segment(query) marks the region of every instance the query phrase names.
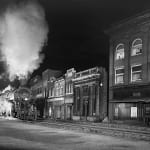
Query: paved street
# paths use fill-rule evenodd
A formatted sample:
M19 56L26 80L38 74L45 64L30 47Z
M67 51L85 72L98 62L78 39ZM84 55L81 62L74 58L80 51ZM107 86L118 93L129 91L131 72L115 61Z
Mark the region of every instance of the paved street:
M138 141L133 140L133 141L129 140L121 139L113 137L101 135L97 135L84 133L80 133L76 131L69 131L61 129L57 129L35 124L27 123L17 120L12 120L0 119L0 150L32 150L85 150L149 150L150 144L150 142Z

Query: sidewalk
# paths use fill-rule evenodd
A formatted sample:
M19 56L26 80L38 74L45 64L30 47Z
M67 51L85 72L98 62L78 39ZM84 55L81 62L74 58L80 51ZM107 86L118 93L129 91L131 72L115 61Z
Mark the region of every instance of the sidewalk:
M97 123L93 122L82 121L78 121L66 120L67 121L63 120L57 120L47 119L43 120L39 120L35 122L39 122L40 124L40 122L52 124L56 123L54 124L70 125L74 125L78 126L80 125L92 127L97 128L95 127L99 128L100 127L109 128L124 129L131 130L146 131L150 132L150 126L148 126L141 124L135 124L129 123L125 124L121 123L108 123L110 122L106 123L98 122Z
M150 127L135 125L122 124L112 123L99 123L75 121L70 121L54 120L48 119L46 120L42 120L31 122L32 123L43 125L48 127L64 129L65 130L73 130L79 132L83 132L95 134L100 134L110 136L125 138L133 140L139 140L150 141Z

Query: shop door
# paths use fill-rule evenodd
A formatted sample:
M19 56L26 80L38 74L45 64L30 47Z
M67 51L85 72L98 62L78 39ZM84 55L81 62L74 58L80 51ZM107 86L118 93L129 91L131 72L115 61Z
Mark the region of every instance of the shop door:
M67 109L67 119L69 119L70 121L71 117L71 106L68 106Z
M64 106L61 106L61 119L64 119Z
M52 115L52 109L50 105L49 110L49 117L53 116Z
M61 115L61 110L60 106L57 106L56 109L56 119L60 119Z
M84 100L83 103L83 114L82 112L83 116L82 114L82 120L87 120L88 113L89 109L89 104L88 100Z

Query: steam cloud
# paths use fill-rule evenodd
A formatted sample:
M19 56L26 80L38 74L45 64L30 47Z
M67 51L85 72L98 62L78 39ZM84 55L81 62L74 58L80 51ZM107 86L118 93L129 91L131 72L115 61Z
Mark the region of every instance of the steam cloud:
M0 18L0 48L2 52L2 54L8 66L7 70L8 70L10 80L14 80L15 76L19 76L19 78L27 77L28 73L32 73L34 70L38 68L43 59L43 57L40 53L46 41L47 41L48 27L47 23L45 19L45 16L43 8L37 3L28 1L28 2L13 6L9 7L5 12Z

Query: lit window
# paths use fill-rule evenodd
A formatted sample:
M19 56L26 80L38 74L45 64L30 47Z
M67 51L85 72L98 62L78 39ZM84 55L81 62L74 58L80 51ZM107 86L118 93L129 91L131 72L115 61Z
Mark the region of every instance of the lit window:
M137 118L137 107L131 107L131 118Z
M120 68L116 68L115 71L115 84L124 83L124 67Z
M131 80L132 82L137 81L143 80L142 79L142 65L141 64L139 65L131 66Z
M124 59L124 44L120 44L116 47L116 51L115 58L116 60L123 59Z
M133 41L131 51L131 56L133 56L137 55L142 54L142 40L141 39L137 39Z

